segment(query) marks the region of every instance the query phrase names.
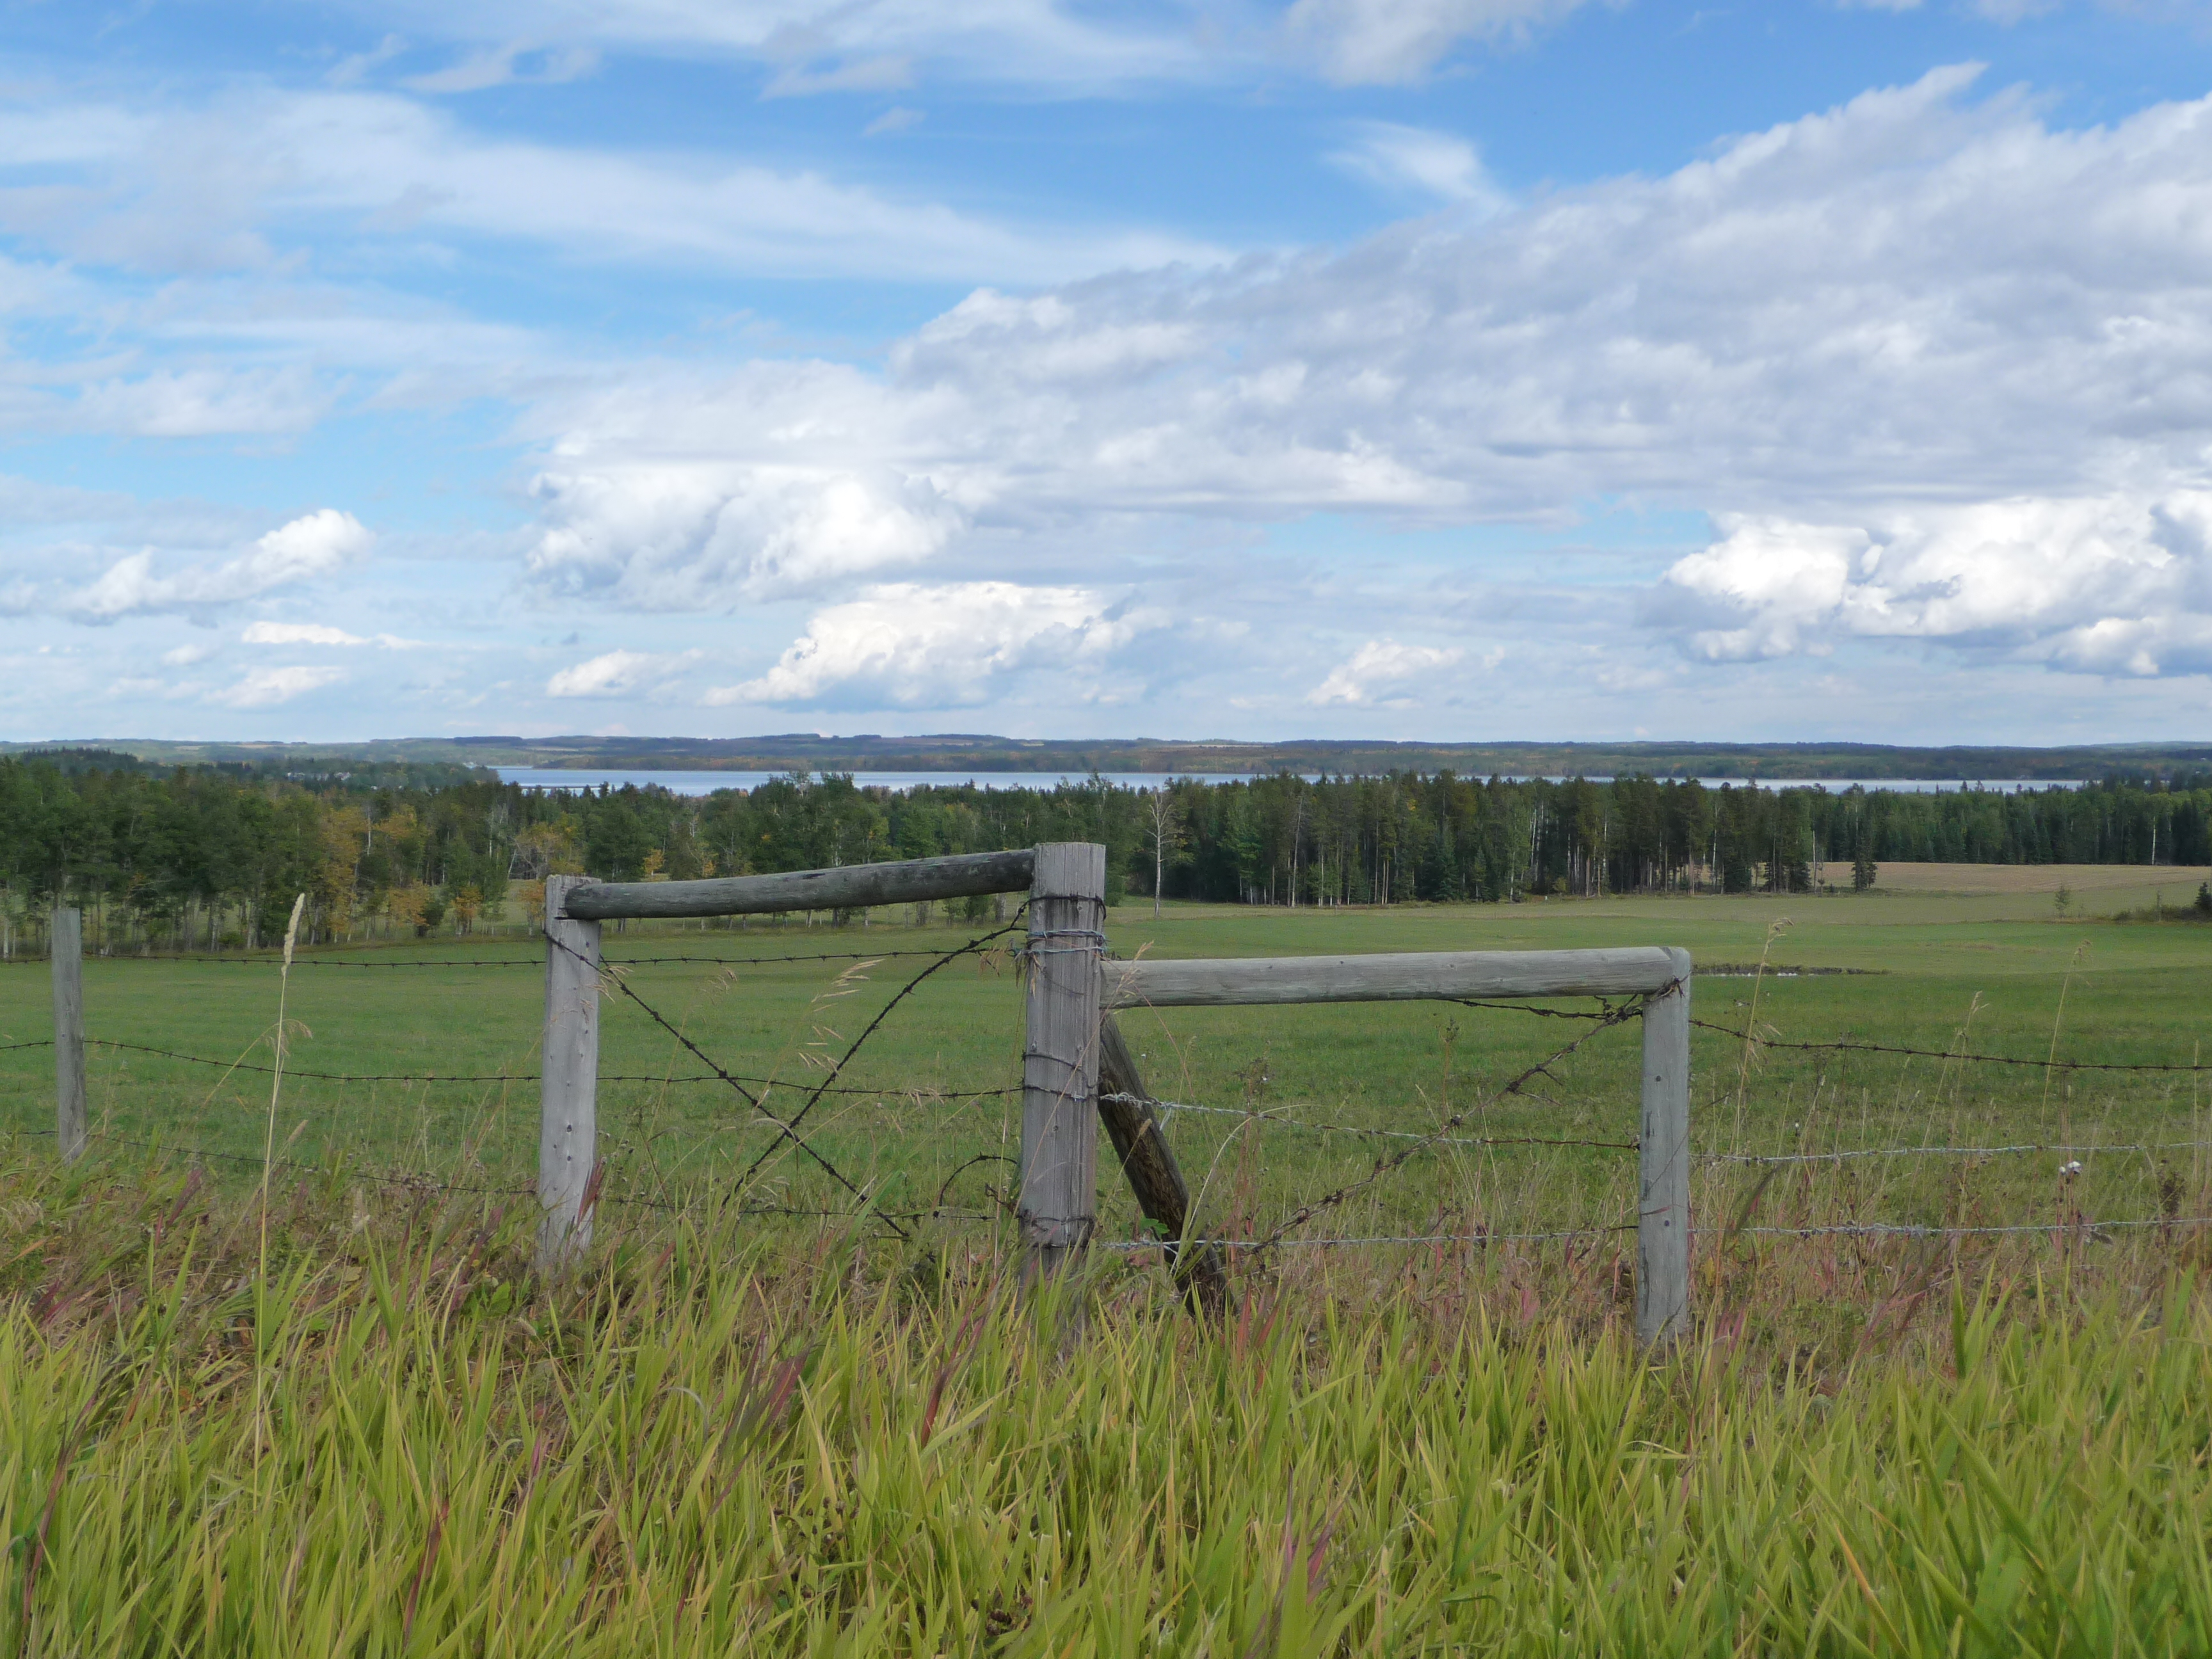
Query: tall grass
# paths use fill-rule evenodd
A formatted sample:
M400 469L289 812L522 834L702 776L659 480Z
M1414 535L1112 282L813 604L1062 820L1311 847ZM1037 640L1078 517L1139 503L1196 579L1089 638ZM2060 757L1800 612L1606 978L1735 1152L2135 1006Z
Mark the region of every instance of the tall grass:
M550 1288L526 1273L532 1214L348 1191L340 1180L275 1192L265 1281L257 1286L254 1199L163 1168L92 1164L64 1172L28 1153L0 1160L0 1523L10 1543L0 1651L26 1654L1204 1654L2173 1653L2212 1651L2212 1312L2179 1241L2155 1238L2087 1261L2026 1250L1921 1263L1911 1305L1844 1342L1759 1342L1721 1316L1677 1356L1650 1363L1626 1340L1618 1256L1452 1251L1303 1259L1279 1277L1248 1276L1237 1318L1216 1335L1188 1321L1156 1273L1106 1265L1061 1292L1091 1304L1077 1341L1055 1308L1021 1303L988 1236L898 1247L823 1231L759 1237L704 1220L618 1231L573 1282ZM1717 1306L1778 1276L1775 1260L1741 1278L1716 1253ZM256 1389L270 1429L257 1476Z

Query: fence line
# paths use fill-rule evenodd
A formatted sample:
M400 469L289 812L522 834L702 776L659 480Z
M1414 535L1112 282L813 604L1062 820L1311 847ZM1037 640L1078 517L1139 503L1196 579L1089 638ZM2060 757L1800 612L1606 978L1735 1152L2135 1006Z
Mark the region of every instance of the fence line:
M1855 1149L1819 1153L1775 1154L1706 1153L1695 1155L1701 1163L1767 1165L1841 1162L1858 1159L1923 1156L1984 1157L2035 1153L2094 1154L2106 1152L2145 1152L2212 1148L2212 1139L2144 1143L2026 1143L1985 1146L1929 1146Z
M1440 1146L1483 1146L1505 1145L1528 1145L1630 1151L1640 1150L1640 1142L1532 1136L1438 1137L1415 1131L1401 1131L1292 1118L1267 1109L1219 1107L1156 1099L1149 1102L1165 1121L1176 1114L1188 1113L1231 1117L1310 1132L1420 1142ZM1099 1097L1105 1102L1130 1104L1145 1103L1145 1097L1109 1093Z
M1938 1051L1905 1046L1874 1043L1854 1039L1810 1042L1760 1037L1741 1030L1693 1018L1692 1025L1741 1042L1748 1041L1758 1048L1812 1052L1860 1052L1922 1057L1934 1060L2049 1070L2179 1073L2212 1073L2212 1063L2184 1064L2099 1062L1999 1056L1954 1050Z
M354 1074L308 1071L288 1065L283 1073L286 1078L347 1083L473 1084L503 1082L530 1083L542 1081L538 1073L505 1073L478 1074ZM736 1080L795 1091L809 1088L805 1082L732 1073L667 1076L656 1074L600 1074L599 1081L665 1085L698 1085ZM825 1088L823 1092L871 1097L907 1096L940 1100L995 1097L1018 1092L1018 1085L981 1090L951 1091L915 1086L867 1088L846 1085ZM87 1037L88 1045L153 1055L210 1067L272 1074L276 1067L244 1060L228 1060L101 1037ZM0 1053L13 1048L52 1046L51 1040L0 1046Z
M537 1197L535 1185L497 1186L453 1182L432 1176L319 1164L280 1156L270 1157L140 1139L94 1131L89 1138L158 1153L294 1170L308 1176L331 1176L408 1189L484 1196ZM803 1218L861 1219L875 1214L908 1220L921 1218L991 1219L990 1212L957 1211L941 1204L927 1210L892 1212L868 1206L857 1210L836 1210L753 1202L727 1207L727 1212L743 1216L777 1215ZM705 1203L684 1204L639 1195L601 1192L594 1203L647 1208L672 1214L706 1209ZM22 1133L52 1134L52 1130Z
M1490 1243L1545 1242L1598 1237L1638 1231L1638 1224L1632 1221L1600 1226L1543 1232L1437 1234L1410 1236L1377 1236L1285 1238L1279 1240L1199 1238L1189 1241L1191 1246L1251 1253L1268 1249L1411 1246L1444 1243ZM1098 1241L1098 1247L1118 1251L1139 1251L1178 1242L1168 1240Z
M1931 1238L2002 1236L2050 1233L2096 1234L2108 1231L2212 1226L2212 1217L2160 1218L2120 1220L2093 1220L2084 1218L2069 1221L1966 1226L1929 1226L1890 1223L1840 1224L1801 1227L1764 1225L1698 1230L1700 1233L1732 1237L1741 1234L1795 1237L1852 1237Z
M1268 1232L1263 1243L1273 1245L1326 1210L1336 1206L1358 1192L1402 1168L1419 1152L1463 1125L1469 1117L1523 1090L1535 1078L1547 1074L1549 1067L1573 1054L1601 1030L1641 1012L1642 1004L1609 1011L1602 1023L1590 1024L1565 1045L1515 1077L1494 1093L1448 1116L1431 1132L1389 1158L1379 1160L1370 1173L1299 1206Z
M610 966L701 964L733 966L934 957L939 952L919 949L783 954L769 956L686 955L603 958ZM544 969L543 957L520 957L490 959L416 959L392 961L361 960L299 956L292 962L292 968L387 969ZM102 961L283 968L281 953L246 957L143 955L139 954L98 958ZM46 957L9 957L9 963L45 963Z

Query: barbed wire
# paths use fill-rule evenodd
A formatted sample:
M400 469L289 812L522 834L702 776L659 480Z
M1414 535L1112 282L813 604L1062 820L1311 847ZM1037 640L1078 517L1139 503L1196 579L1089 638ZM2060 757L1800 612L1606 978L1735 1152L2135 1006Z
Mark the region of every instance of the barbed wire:
M798 1128L830 1089L842 1068L889 1016L922 981L951 961L1017 929L1028 907L1025 902L1012 922L942 953L898 990L811 1091L799 1111L788 1121L767 1109L763 1102L630 986L620 969L623 963L597 964L550 933L548 941L590 969L604 982L611 983L777 1130L776 1135L755 1159L731 1190L741 1193L780 1142L787 1140L866 1206L867 1194L798 1133ZM896 1218L871 1206L870 1210L903 1239L912 1237ZM864 957L856 959L871 962L878 958Z
M1610 1020L1618 1004L1601 997L1601 1008L1596 1011L1564 1009L1536 1006L1525 1002L1446 997L1435 1000L1472 1009L1517 1013L1534 1017L1593 1022Z
M1010 922L989 933L975 937L933 962L901 988L835 1061L791 1121L786 1132L797 1146L805 1146L796 1133L842 1070L890 1015L921 983L948 963L1020 928L1030 904L1025 899ZM738 1183L738 1191L756 1176L774 1150L773 1142L756 1157Z
M1798 1051L1875 1053L1922 1057L1934 1060L2038 1069L2133 1073L2212 1073L2212 1064L2097 1062L1990 1055L1955 1050L1937 1051L1906 1046L1874 1043L1854 1039L1808 1042L1765 1038L1719 1024L1692 1018L1690 1024L1741 1042L1748 1040L1758 1048Z
M287 1065L283 1073L286 1078L347 1083L460 1084L540 1082L543 1075L537 1073L380 1074L357 1074L310 1071ZM909 1085L893 1087L838 1086L826 1092L866 1097L904 1097L943 1101L996 1097L1018 1092L1018 1085L975 1090L955 1091ZM108 1038L88 1036L87 1046L150 1054L205 1066L272 1074L276 1067L243 1060L229 1060ZM804 1085L783 1079L738 1073L678 1075L599 1073L598 1082L658 1085L697 1085L723 1082L732 1078L766 1087L781 1086L795 1090ZM41 1042L0 1046L0 1053L9 1048L52 1047L52 1039Z
M798 953L763 956L690 955L602 957L609 966L690 964L730 966L928 957L942 953L924 949L901 949L886 951ZM544 958L537 956L501 958L375 960L347 959L297 955L291 965L295 968L386 969L543 969ZM282 968L280 952L259 956L240 957L137 954L96 959L103 961Z
M94 1131L87 1138L171 1157L228 1162L255 1167L274 1168L413 1190L441 1192L477 1196L538 1197L535 1185L497 1186L455 1182L422 1172L384 1172L354 1167L312 1164L302 1160L145 1140ZM857 1219L889 1214L905 1220L925 1218L991 1219L989 1212L952 1210L941 1203L927 1210L892 1212L872 1209L853 1211L756 1202L737 1205L732 1212L740 1216L774 1215L817 1218ZM675 1214L706 1207L705 1200L686 1205L635 1194L602 1193L594 1202L647 1208ZM52 1134L51 1130L23 1133Z
M2037 1153L2081 1155L2112 1152L2149 1152L2212 1148L2212 1139L2144 1143L2023 1143L1983 1146L1932 1146L1850 1149L1818 1153L1772 1154L1702 1153L1693 1155L1697 1162L1769 1165L1843 1162L1860 1159L1923 1156L1988 1157Z
M1273 1245L1323 1211L1340 1204L1354 1194L1401 1169L1427 1146L1461 1127L1471 1116L1523 1090L1535 1078L1548 1074L1551 1066L1568 1057L1605 1029L1641 1013L1645 1000L1641 1000L1609 1010L1600 1023L1589 1024L1570 1042L1521 1073L1494 1093L1447 1117L1418 1143L1408 1146L1387 1158L1378 1159L1370 1173L1299 1206L1269 1231L1262 1245Z
M1638 1150L1638 1142L1532 1136L1437 1137L1413 1131L1400 1131L1298 1119L1263 1109L1229 1108L1162 1100L1149 1101L1164 1122L1171 1115L1185 1112L1236 1118L1311 1132L1391 1139L1419 1141L1431 1145L1480 1146L1508 1145L1526 1145L1628 1151ZM1133 1105L1148 1103L1148 1097L1119 1093L1099 1096L1102 1101Z
M620 971L611 972L549 932L546 936L550 944L561 950L593 973L596 982L610 983L635 1004L692 1055L704 1064L756 1112L777 1128L780 1137L786 1137L864 1205L867 1194L822 1152L798 1138L786 1121L765 1109L760 1099L730 1074L627 983ZM911 1237L897 1221L885 1218L886 1224L903 1239Z
M1724 1236L1751 1235L1810 1238L1829 1237L1936 1238L2061 1233L2094 1235L2112 1231L2212 1226L2212 1217L2163 1217L2117 1220L2078 1220L1965 1226L1930 1226L1899 1223L1836 1224L1799 1227L1755 1224L1743 1227L1692 1228L1692 1237L1717 1234Z
M53 1038L10 1042L0 1045L0 1052L40 1048L52 1048L55 1042Z
M1544 1242L1596 1237L1637 1231L1635 1222L1552 1231L1507 1233L1483 1231L1454 1234L1332 1237L1275 1239L1192 1239L1191 1247L1209 1246L1233 1252L1279 1248L1339 1248L1368 1246L1411 1246L1445 1243L1492 1243ZM1177 1243L1176 1239L1119 1241L1093 1241L1093 1247L1118 1251L1139 1251Z

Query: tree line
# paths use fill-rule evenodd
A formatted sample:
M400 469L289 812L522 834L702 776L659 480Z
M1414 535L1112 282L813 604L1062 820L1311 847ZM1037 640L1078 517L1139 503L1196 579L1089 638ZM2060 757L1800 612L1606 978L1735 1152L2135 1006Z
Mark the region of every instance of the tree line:
M893 793L838 775L796 775L750 789L687 798L651 787L541 793L459 768L278 775L234 767L159 769L36 754L0 759L0 951L62 900L88 906L100 948L227 948L261 946L281 934L295 894L308 893L308 939L337 942L533 925L548 873L629 879L763 872L1089 839L1109 847L1109 894L1291 906L1516 900L1533 895L1795 891L1873 884L1881 862L2212 864L2212 776L2111 778L2081 788L1925 793L1705 785L1685 780L1478 780L1443 773L1309 780L1290 774L1215 784L1182 779L1152 792L1091 778L1036 789L983 790L953 782Z

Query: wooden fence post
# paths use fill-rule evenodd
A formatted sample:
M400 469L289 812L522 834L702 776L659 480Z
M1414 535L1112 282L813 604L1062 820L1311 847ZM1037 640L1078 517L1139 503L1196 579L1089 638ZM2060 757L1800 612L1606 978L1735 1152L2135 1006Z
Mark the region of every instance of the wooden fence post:
M553 874L545 883L546 999L542 1060L541 1127L538 1197L544 1211L536 1256L539 1271L555 1274L571 1264L589 1245L592 1218L587 1196L595 1206L596 1115L601 923L569 918L562 907L565 896L582 878Z
M1186 1258L1182 1240L1192 1224L1190 1195L1186 1180L1164 1134L1152 1097L1114 1017L1103 1015L1099 1029L1099 1115L1144 1214L1162 1229L1164 1255L1194 1312L1217 1324L1224 1317L1228 1302L1228 1278L1221 1250L1214 1243L1194 1242Z
M1644 1030L1636 1311L1638 1340L1647 1345L1665 1345L1686 1333L1689 1326L1690 1195L1689 1106L1692 963L1687 951L1673 949L1676 983L1648 1001L1643 1015Z
M1021 1157L1017 1215L1032 1279L1056 1272L1089 1244L1096 1216L1097 1105L1106 848L1092 843L1046 843L1036 848L1029 921Z
M82 984L82 912L76 907L56 906L52 914L50 931L56 1060L58 1149L62 1161L72 1162L82 1153L87 1136L83 1006Z

